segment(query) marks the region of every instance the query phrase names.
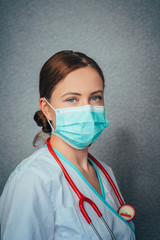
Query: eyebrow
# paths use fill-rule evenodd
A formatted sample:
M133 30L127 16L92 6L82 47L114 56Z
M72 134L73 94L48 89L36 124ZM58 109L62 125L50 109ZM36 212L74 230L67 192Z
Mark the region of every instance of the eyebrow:
M102 93L103 95L103 90L100 90L96 91L90 94L93 95L98 93Z
M63 97L67 95L77 95L81 96L82 94L74 92L70 92L66 93L60 97ZM95 91L90 94L91 95L93 95L97 93L102 93L103 95L103 90L97 90L99 91Z

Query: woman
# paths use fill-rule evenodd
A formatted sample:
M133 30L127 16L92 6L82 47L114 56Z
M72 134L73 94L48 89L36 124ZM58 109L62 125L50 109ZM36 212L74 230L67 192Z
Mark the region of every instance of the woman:
M50 138L43 147L35 152L21 163L13 172L8 180L1 197L0 212L2 239L6 240L10 239L15 240L36 240L85 239L108 239L130 240L135 239L134 228L132 221L127 222L121 215L117 213L120 203L110 183L99 168L94 162L92 156L88 154L89 146L97 139L108 124L104 111L104 77L102 71L95 61L84 54L78 52L68 51L61 51L52 56L43 66L40 73L40 80L39 84L40 98L39 102L41 110L37 111L34 116L37 125L42 127L42 131L49 134ZM92 200L100 210L106 223L102 222L93 209L88 203L84 202L84 207L93 224L88 224L79 207L79 200L78 196L68 181L58 162L59 159L79 191L86 197ZM117 187L117 184L112 171L109 166L102 162L101 163L106 170ZM34 146L41 136L41 133L38 133L34 140Z

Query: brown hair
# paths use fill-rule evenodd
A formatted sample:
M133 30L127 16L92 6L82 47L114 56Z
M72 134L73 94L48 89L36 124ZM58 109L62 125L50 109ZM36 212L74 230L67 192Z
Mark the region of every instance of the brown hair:
M103 83L103 87L104 85L104 78L102 70L94 60L86 55L80 52L75 52L67 50L66 50L55 53L51 58L50 58L46 61L42 68L40 72L39 81L39 88L40 98L44 97L49 101L51 97L53 91L56 85L63 79L71 72L74 70L88 66L89 66L95 69L99 74L102 79ZM36 122L38 126L42 127L42 131L38 132L34 138L33 142L33 146L36 146L35 143L41 139L42 141L43 132L46 133L51 134L51 128L45 116L41 110L38 110L34 115L34 119Z

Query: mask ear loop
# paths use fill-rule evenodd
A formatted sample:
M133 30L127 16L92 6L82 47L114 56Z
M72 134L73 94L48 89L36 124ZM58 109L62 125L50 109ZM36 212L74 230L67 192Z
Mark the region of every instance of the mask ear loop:
M47 100L45 97L43 98L50 107L56 112L55 110ZM50 120L47 119L48 122L50 126L54 133L55 130L52 125L50 121Z

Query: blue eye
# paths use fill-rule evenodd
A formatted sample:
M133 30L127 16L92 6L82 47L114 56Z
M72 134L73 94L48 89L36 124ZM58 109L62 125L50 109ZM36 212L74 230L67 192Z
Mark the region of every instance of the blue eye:
M66 100L71 103L72 103L76 100L73 98L71 98Z
M100 96L96 96L92 97L92 99L93 101L102 100L102 97Z

